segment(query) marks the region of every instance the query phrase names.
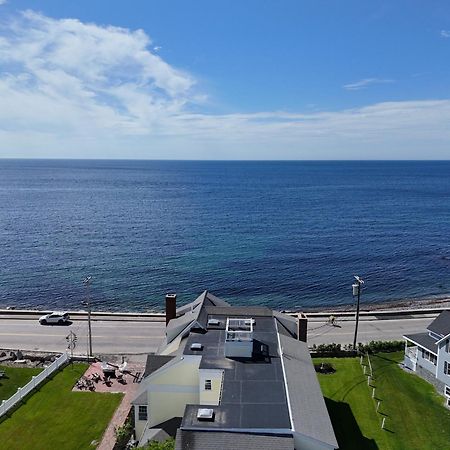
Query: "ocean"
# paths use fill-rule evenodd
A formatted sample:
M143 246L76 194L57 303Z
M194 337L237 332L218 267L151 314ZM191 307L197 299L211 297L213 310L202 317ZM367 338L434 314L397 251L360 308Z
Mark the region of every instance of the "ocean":
M450 290L450 162L234 162L67 160L0 160L0 307L55 309L80 309L85 293L82 281L85 276L92 275L91 297L95 310L161 311L166 291L177 292L180 303L191 301L205 289L237 305L262 305L285 310L353 304L351 285L355 273L365 280L362 304L447 295Z

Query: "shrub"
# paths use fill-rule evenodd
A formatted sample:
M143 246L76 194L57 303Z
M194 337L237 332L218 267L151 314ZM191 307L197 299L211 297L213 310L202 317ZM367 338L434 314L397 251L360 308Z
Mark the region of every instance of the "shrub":
M341 345L341 344L332 343L328 344L312 345L311 352L313 357L328 356L343 357L356 354L352 344ZM372 341L367 344L358 343L356 350L359 353L368 353L370 354L382 352L394 352L403 350L404 346L404 341Z
M153 441L147 444L143 447L142 446L142 450L174 450L175 446L175 440L171 438L161 443L157 442L158 441Z

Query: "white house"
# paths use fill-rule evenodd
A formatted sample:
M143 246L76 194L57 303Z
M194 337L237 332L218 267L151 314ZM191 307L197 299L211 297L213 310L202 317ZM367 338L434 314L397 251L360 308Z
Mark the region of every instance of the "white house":
M404 365L435 386L438 392L445 396L446 400L446 406L450 408L450 311L443 311L427 328L426 332L402 336L406 339Z
M329 450L338 448L336 439L306 343L298 340L299 324L296 319L263 307L233 307L206 291L190 305L178 309L167 325L166 339L157 355L149 355L145 375L134 400L136 436L140 446L153 439L162 440L171 435L176 436L176 450L232 449L237 450Z

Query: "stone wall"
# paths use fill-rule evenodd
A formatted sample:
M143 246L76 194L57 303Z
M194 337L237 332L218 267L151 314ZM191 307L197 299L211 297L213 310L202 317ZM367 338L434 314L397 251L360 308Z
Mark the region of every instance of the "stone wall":
M444 383L437 379L433 373L417 364L416 370L416 374L434 386L439 394L443 396L445 384Z

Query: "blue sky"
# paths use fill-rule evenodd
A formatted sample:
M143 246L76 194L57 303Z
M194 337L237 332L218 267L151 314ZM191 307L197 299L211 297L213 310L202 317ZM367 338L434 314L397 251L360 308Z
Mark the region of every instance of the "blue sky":
M450 4L446 1L384 1L372 2L350 1L163 1L48 1L0 0L0 157L56 157L226 159L450 159Z

